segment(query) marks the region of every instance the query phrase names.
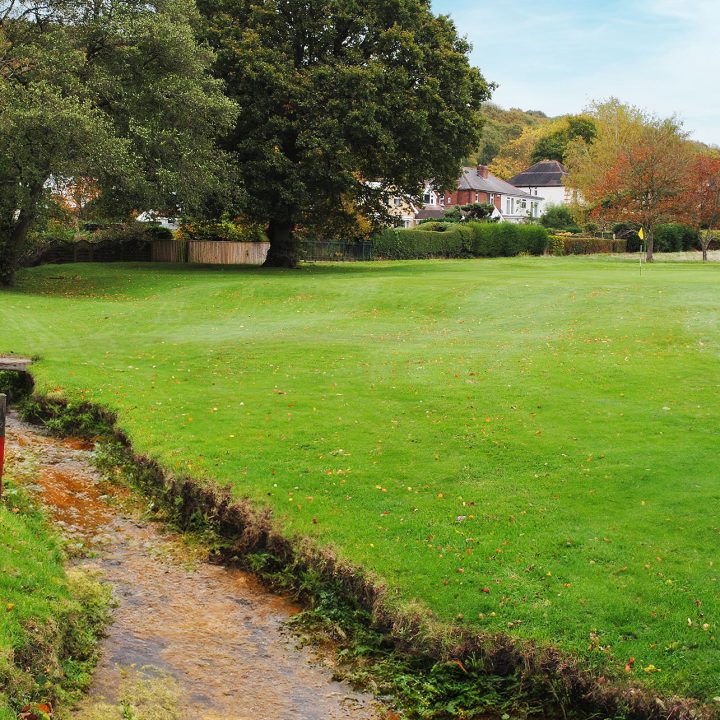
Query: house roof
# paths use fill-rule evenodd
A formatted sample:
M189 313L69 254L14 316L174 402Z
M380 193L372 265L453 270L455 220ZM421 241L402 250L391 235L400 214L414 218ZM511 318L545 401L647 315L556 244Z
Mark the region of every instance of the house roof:
M486 179L479 174L477 167L464 167L461 174L458 185L459 190L481 191L518 197L534 197L520 190L515 186L489 173Z
M568 174L564 166L559 162L555 160L543 160L511 178L509 183L517 187L555 187L564 186L565 178Z
M440 219L444 217L445 213L445 208L441 206L427 206L416 213L415 218L419 220L426 219Z

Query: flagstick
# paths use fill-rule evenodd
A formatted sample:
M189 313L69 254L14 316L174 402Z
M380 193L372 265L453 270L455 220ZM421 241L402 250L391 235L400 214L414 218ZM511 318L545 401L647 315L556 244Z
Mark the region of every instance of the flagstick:
M642 276L642 269L643 263L642 259L644 250L644 247L641 243L639 259L640 267L640 276Z

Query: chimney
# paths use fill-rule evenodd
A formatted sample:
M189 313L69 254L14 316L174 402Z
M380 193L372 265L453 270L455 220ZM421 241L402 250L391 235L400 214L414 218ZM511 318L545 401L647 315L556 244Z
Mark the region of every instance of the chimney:
M487 165L478 165L477 168L477 174L484 179L488 179L489 171Z

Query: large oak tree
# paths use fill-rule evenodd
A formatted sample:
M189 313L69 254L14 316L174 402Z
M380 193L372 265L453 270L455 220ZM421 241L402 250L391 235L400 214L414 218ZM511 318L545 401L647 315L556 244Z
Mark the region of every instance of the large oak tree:
M0 284L10 282L20 261L29 230L40 220L52 185L74 177L92 178L101 190L107 206L165 208L178 204L188 213L203 206L209 193L219 193L225 173L213 140L218 133L227 132L234 120L234 106L222 93L221 84L208 73L213 60L211 51L195 40L199 17L192 0L0 0Z
M228 95L240 106L239 119L226 147L233 152L247 199L242 211L267 225L271 243L267 265L294 267L299 259L295 227L305 223L316 224L331 216L359 210L368 215L378 214L392 189L418 195L424 180L432 180L440 187L456 183L461 161L477 144L480 127L476 116L482 102L489 98L491 87L468 61L469 45L459 37L450 18L433 16L427 0L202 0L198 5L208 19L211 40L218 54L217 73L226 82Z

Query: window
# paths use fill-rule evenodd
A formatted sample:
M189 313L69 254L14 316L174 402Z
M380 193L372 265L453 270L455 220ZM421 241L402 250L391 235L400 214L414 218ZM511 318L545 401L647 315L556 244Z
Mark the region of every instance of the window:
M475 202L479 202L479 194L477 191L475 194Z
M423 200L424 200L424 204L429 205L430 205L434 204L433 199L432 193L428 192L427 191L424 195Z
M393 201L395 207L400 207L402 203L402 202L401 198L397 197L395 197L394 196Z

